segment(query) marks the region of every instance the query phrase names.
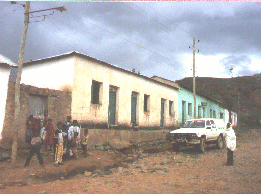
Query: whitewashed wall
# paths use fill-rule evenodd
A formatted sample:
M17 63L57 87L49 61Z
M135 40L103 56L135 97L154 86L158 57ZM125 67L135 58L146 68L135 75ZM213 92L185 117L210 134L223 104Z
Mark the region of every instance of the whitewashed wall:
M10 67L4 67L0 65L0 89L1 93L0 98L0 139L2 139L2 133L4 120L5 114L5 108L7 95L8 83L10 72Z
M51 59L53 60L43 60L39 62L33 62L33 66L28 63L29 65L25 65L22 72L21 83L23 83L29 85L36 86L42 88L56 89L58 90L62 89L65 85L72 87L73 83L74 66L74 62L75 58L72 56L68 56L70 57Z
M98 122L106 123L108 119L109 89L110 85L118 87L117 112L118 117L117 122L120 125L130 125L131 115L131 93L133 91L138 93L137 110L137 119L140 126L148 127L151 126L160 126L161 108L161 98L166 99L165 108L165 121L164 126L168 126L175 125L177 120L178 92L176 89L165 86L164 85L142 77L123 71L117 69L110 66L103 65L95 61L85 59L80 57L81 58L76 58L74 83L72 97L72 115L77 119L86 121L91 120ZM102 82L102 99L99 106L93 106L91 103L91 90L92 80ZM150 108L149 115L143 111L144 94L150 95ZM174 101L174 109L175 113L174 117L170 117L169 112L169 100Z
M231 113L232 121L232 125L233 127L237 126L237 113L232 111ZM225 123L228 123L229 121L229 112L226 108L225 110Z

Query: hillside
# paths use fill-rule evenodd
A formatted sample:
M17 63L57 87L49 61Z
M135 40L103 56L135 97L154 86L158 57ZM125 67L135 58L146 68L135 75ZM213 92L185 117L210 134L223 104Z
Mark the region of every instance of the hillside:
M238 122L241 127L250 126L257 126L261 127L261 74L256 74L253 76L248 76L229 78L223 78L196 77L196 92L207 96L211 98L222 102L225 107L230 108L234 111L238 113L239 122ZM193 77L189 77L181 80L177 80L176 82L187 87L191 89L193 88Z

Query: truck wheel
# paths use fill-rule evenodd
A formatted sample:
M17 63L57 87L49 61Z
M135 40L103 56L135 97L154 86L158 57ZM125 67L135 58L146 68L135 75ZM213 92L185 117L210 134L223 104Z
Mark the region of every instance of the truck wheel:
M205 149L205 139L206 138L202 137L200 139L199 151L200 153L204 153Z
M217 147L220 149L224 148L223 147L223 139L221 135L220 135L217 140L216 143Z
M225 137L222 138L223 144L223 148L226 148L227 144L226 146L226 142Z

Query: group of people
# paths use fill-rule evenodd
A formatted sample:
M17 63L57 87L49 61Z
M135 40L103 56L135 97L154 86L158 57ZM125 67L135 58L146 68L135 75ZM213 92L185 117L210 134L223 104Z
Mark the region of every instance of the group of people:
M62 164L63 156L69 159L71 157L78 158L78 149L79 145L81 145L84 157L87 157L87 144L89 137L88 130L89 129L85 128L83 133L81 136L81 129L78 124L78 120L74 120L71 123L71 116L67 116L67 121L63 123L58 121L56 130L52 123L52 119L49 119L48 112L44 112L43 127L41 131L37 129L37 125L32 115L30 115L26 123L27 127L26 136L26 141L30 146L30 150L25 162L25 167L28 166L33 155L36 153L40 164L43 165L43 157L41 153L41 148L43 144L46 150L54 150L54 163L57 167Z
M26 123L27 128L26 131L26 141L30 146L30 151L27 157L25 162L25 166L28 166L33 155L36 153L40 164L43 165L43 157L40 151L42 144L45 145L46 151L49 144L51 150L53 147L54 153L55 166L62 165L63 155L66 154L69 159L72 155L74 158L78 158L78 147L80 144L83 152L84 157L87 157L87 143L89 138L88 129L85 127L84 132L81 136L81 130L76 119L71 122L71 116L67 116L67 121L63 123L58 121L57 126L56 131L52 123L52 119L48 118L48 114L46 111L43 123L44 127L40 138L40 132L37 128L37 125L32 115L30 115ZM231 123L227 123L225 136L225 140L227 149L227 161L226 165L230 166L233 165L233 154L236 149L236 136L234 131L232 128Z

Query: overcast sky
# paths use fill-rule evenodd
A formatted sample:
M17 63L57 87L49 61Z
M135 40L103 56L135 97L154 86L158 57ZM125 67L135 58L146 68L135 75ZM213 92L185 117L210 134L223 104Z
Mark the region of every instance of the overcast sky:
M30 7L30 11L46 9L65 5L67 12L49 11L34 13L31 16L26 40L24 62L40 59L74 51L78 52L131 71L133 69L148 77L156 75L173 81L192 76L193 58L193 36L196 40L196 60L196 76L203 77L215 77L224 78L240 76L250 76L261 72L261 21L261 3L178 3L152 2L99 3L79 2L75 3L67 2L32 2ZM24 21L24 6L17 4L12 4L6 1L0 1L0 53L17 63L19 55L21 37ZM47 15L44 20L43 15ZM18 2L21 4L26 2Z

